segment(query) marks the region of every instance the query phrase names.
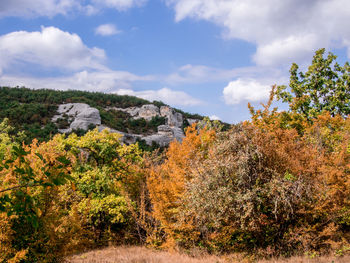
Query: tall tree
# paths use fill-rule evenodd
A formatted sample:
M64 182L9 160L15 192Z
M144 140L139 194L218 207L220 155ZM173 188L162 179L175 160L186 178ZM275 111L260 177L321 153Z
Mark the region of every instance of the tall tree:
M342 67L336 61L336 56L330 52L327 57L324 57L325 49L319 49L314 56L311 64L306 72L299 71L299 67L297 64L293 63L290 70L290 78L289 89L285 86L279 86L277 89L277 98L284 102L288 102L292 112L298 113L310 120L318 115L323 111L329 111L332 116L339 114L344 117L350 114L350 66L347 61Z

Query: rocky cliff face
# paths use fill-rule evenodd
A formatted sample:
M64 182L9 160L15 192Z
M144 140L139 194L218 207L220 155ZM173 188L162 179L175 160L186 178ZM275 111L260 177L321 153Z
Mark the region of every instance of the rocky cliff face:
M59 105L57 112L58 114L53 117L51 121L56 122L60 119L65 119L70 124L69 128L63 129L59 129L59 132L64 133L68 133L74 130L80 129L87 130L90 125L95 125L93 126L101 125L101 118L99 112L96 108L93 108L86 104L82 103L70 103L64 104Z
M91 125L97 126L99 130L108 129L112 132L123 134L122 141L127 144L134 143L139 139L144 140L149 146L154 142L161 146L166 146L175 139L180 141L184 138L183 125L183 121L184 119L182 114L177 112L172 108L168 106L161 106L160 108L152 104L143 105L142 107L119 108L113 107L107 108L110 110L122 111L127 113L132 117L130 118L138 119L142 118L148 121L157 116L166 118L166 124L158 126L156 133L148 135L124 133L108 127L101 124L101 118L98 110L83 103L70 103L59 105L57 113L51 120L56 123L60 121L65 120L69 126L63 129L58 129L62 133L68 133L74 130L79 129L87 130ZM191 120L187 122L192 123L197 120Z

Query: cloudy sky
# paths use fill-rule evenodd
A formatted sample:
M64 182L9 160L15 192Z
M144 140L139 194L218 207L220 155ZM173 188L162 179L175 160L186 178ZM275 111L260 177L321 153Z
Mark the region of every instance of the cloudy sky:
M288 71L293 61L304 67L309 64L315 51L323 47L337 55L341 65L350 58L350 0L158 0L0 0L0 86L24 86L32 88L74 89L133 95L151 100L159 100L188 112L203 114L229 122L237 122L248 118L247 101L256 104L265 102L272 84L288 84Z

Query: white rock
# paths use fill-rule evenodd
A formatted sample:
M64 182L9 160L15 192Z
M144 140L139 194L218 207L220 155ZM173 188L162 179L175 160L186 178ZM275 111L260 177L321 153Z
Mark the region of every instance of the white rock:
M184 138L184 134L181 128L177 127L171 127L168 125L162 125L158 126L158 133L153 135L142 137L143 141L144 139L148 145L152 145L152 142L156 142L158 144L163 147L169 145L170 142L176 139L176 140L180 141Z
M170 142L174 140L174 139L175 138L164 135L158 134L153 134L155 135L145 136L147 137L142 137L143 141L144 139L146 143L151 146L153 142L156 142L159 146L163 147L168 146Z
M143 118L148 121L152 119L153 117L160 116L159 108L156 106L152 104L146 104L148 105L143 105L140 109L138 113L138 117Z
M160 135L174 136L173 135L173 133L171 127L167 125L161 125L157 127L158 133Z
M190 125L195 124L193 123L197 123L200 121L197 119L192 119L188 118L187 120Z
M134 117L138 116L138 114L140 110L140 108L138 107L121 108L113 107L109 107L105 109L108 110L113 110L125 112L129 114L130 116Z
M177 127L173 127L172 129L173 135L175 139L181 142L182 140L185 136L183 131L182 128Z
M183 117L181 113L175 112L175 110L168 106L161 106L160 111L160 115L167 118L167 125L171 126L172 127L182 127L183 125Z
M69 120L74 120L70 125L69 129L61 129L60 132L71 132L72 130L79 129L87 130L90 125L101 125L101 118L98 110L84 103L69 103L67 104L63 104L59 105L57 112L60 113L52 118L52 121L55 122L60 118L64 118L63 116L64 114L68 116Z

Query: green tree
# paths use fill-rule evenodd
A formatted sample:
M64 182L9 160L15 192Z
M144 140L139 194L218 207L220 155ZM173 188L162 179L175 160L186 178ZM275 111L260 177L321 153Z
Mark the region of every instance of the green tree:
M10 152L13 146L19 146L21 142L25 137L23 132L20 132L16 134L13 127L9 125L9 121L6 117L0 124L0 161L4 159L6 155Z
M335 61L337 57L330 52L327 57L324 57L325 49L319 49L314 56L311 64L306 72L299 71L299 68L297 64L293 63L290 70L290 81L289 85L290 89L289 91L286 86L278 86L277 91L277 97L278 99L288 103L291 111L302 115L310 120L318 115L323 111L329 111L333 117L338 114L344 117L350 114L350 66L347 61L342 67Z
M67 212L67 222L74 221L74 217L79 217L78 223L81 229L88 233L90 238L85 242L79 233L71 235L77 242L71 242L71 249L79 249L79 246L84 242L92 247L95 245L105 245L109 242L133 242L136 238L133 230L135 226L129 210L135 207L136 209L136 204L125 197L123 190L135 187L139 183L137 179L138 175L134 170L134 166L141 165L142 161L141 152L136 144L128 145L122 145L120 142L120 135L116 133L112 133L106 130L99 132L97 128L88 132L83 136L80 137L74 134L63 140L66 149L77 158L73 166L72 171L72 176L74 179L74 185L66 185L62 187L60 195L62 205Z

